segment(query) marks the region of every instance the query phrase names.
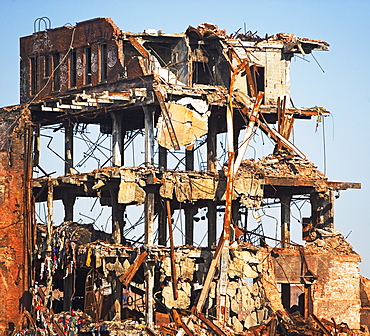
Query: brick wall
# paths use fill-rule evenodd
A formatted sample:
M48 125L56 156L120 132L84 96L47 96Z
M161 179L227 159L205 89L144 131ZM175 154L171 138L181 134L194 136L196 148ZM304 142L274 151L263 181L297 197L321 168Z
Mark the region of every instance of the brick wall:
M30 211L27 207L28 202L26 201L27 195L25 179L26 179L26 161L25 135L26 125L24 122L28 118L21 116L21 109L16 107L0 109L0 226L0 335L7 327L9 322L17 323L19 321L21 304L26 304L25 300L26 298L25 291L29 288L28 263L28 256L30 231L27 222L28 215Z

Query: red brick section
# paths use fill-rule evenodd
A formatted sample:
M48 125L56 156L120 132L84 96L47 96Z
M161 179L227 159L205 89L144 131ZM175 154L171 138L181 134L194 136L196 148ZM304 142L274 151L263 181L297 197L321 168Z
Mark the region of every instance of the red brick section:
M0 109L0 214L0 328L0 335L4 335L4 331L8 326L8 322L18 323L21 311L21 303L26 304L26 292L29 287L29 283L30 229L29 215L31 212L29 206L29 188L26 181L28 171L27 166L29 162L26 155L27 149L26 141L27 135L27 116L23 116L19 107Z
M20 103L26 103L47 97L76 92L95 86L104 86L108 83L115 83L123 74L123 46L120 40L122 33L112 20L107 18L100 18L78 23L73 27L62 27L38 32L20 39L20 51L21 61L20 78L21 82L20 95ZM60 86L59 90L55 90L52 72L56 62L54 55L59 52L60 61L68 53L58 70L60 78L59 82ZM37 98L32 91L32 62L36 62L37 81L36 86ZM102 50L105 51L106 71L106 80L101 81L101 70ZM91 61L91 84L86 81L86 59L88 54ZM76 85L71 88L70 75L72 67L76 72ZM75 59L71 60L71 50L75 51ZM91 54L86 52L86 48L90 48ZM70 63L75 62L75 67ZM100 47L105 44L104 49Z
M318 277L312 285L312 303L313 313L320 318L324 318L328 320L335 319L336 323L346 322L350 328L356 329L360 329L360 311L361 307L360 292L360 272L358 264L361 260L360 256L355 252L347 241L341 236L335 236L322 239L318 239L314 242L306 244L303 250L304 258L310 271ZM272 258L274 266L276 281L283 283L300 283L302 269L303 257L298 250L288 249L274 249L276 257ZM366 317L366 312L361 312L364 320Z
M365 325L369 330L370 328L370 279L369 279L365 277L361 276L360 281L361 285L360 288L361 308L361 325Z

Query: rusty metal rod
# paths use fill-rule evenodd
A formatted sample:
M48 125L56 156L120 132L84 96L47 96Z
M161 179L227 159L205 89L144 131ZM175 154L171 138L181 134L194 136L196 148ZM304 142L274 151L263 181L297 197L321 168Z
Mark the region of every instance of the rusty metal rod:
M235 161L234 168L234 176L235 176L238 170L243 159L249 144L254 128L255 125L258 119L257 117L259 112L260 107L263 99L264 93L260 91L258 94L257 99L252 110L246 130L242 144L239 149L239 153Z

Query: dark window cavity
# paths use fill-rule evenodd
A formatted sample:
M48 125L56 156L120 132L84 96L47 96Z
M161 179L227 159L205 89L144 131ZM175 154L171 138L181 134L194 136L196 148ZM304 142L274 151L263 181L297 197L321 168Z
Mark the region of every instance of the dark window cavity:
M108 71L107 62L107 45L105 44L101 44L100 47L100 81L103 82L107 80L107 69Z

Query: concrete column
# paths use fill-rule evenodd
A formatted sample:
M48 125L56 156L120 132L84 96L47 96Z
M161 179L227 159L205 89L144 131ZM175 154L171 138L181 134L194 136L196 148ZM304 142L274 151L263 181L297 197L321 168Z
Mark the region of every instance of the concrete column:
M73 132L74 126L72 122L66 121L64 122L65 136L65 166L64 173L65 175L74 173L74 169L73 150L74 146L73 144L74 140L73 136ZM75 197L70 195L65 195L62 199L64 207L65 216L64 217L64 221L73 221L73 212L75 200Z
M249 208L245 207L244 218L244 231L245 229L244 237L244 241L248 240L247 239L248 222L248 209Z
M158 234L159 232L158 239L158 244L161 245L166 246L167 242L167 217L164 203L162 200L160 203L160 209L158 215Z
M217 213L216 202L211 200L210 200L208 202L207 200L208 206L207 205L208 211L207 210L208 227L208 245L209 247L215 244L217 239L216 234Z
M143 105L144 116L145 136L145 163L148 167L148 165L153 165L154 163L154 142L155 144L154 135L154 117L155 107L146 105Z
M159 165L161 168L162 166L164 170L167 170L167 150L166 148L159 145Z
M114 188L110 189L111 196L112 210L112 238L115 244L121 244L122 242L123 233L124 221L124 212L126 207L124 204L118 203L118 189L112 189Z
M113 303L114 315L113 319L116 321L120 321L121 320L122 302L122 284L116 275L114 273L112 281L112 289Z
M185 150L185 170L188 171L194 171L194 150Z
M145 243L149 248L154 245L154 218L155 212L154 205L155 199L154 190L153 186L149 185L146 190L145 207ZM146 299L146 303L145 312L146 322L149 327L153 327L154 301L153 297L154 293L154 264L150 260L146 262L145 267ZM153 177L148 177L148 184L151 184Z
M280 197L281 207L281 247L285 248L290 246L290 208L291 196L289 196L285 195Z
M62 200L64 207L64 222L71 221L73 221L74 217L73 211L76 198L74 195L68 195L66 192L63 196Z
M122 131L122 115L118 112L113 112L111 113L112 121L112 165L117 167L121 167L124 163L123 142L123 137L124 135Z
M185 218L185 244L188 245L193 245L194 243L194 216L197 212L197 210L198 210L196 206L192 204L187 204L184 206Z
M112 238L115 244L121 244L123 239L124 217L124 212L126 207L124 204L118 203L118 189L112 188L110 190L111 195L112 213ZM114 319L118 321L121 320L122 300L122 285L117 276L115 274L112 279L113 306Z
M240 218L240 212L239 214L240 207L240 202L237 200L233 200L232 203L232 211L231 218L232 224L237 225L238 225ZM230 240L234 240L236 239L235 234L235 232L233 228L233 225L231 225L231 227Z
M158 216L158 230L159 234L158 239L158 244L161 245L166 246L167 240L167 218L166 214L165 207L163 200L159 200L160 204L160 208ZM159 167L162 167L165 172L167 169L167 150L166 148L159 145Z
M211 114L211 115L208 120L208 125L207 146L207 170L211 170L213 171L217 170L217 120L215 116Z
M65 123L64 121L65 137L65 172L64 170L65 175L74 173L73 150L73 132L74 126L72 122L66 121Z

